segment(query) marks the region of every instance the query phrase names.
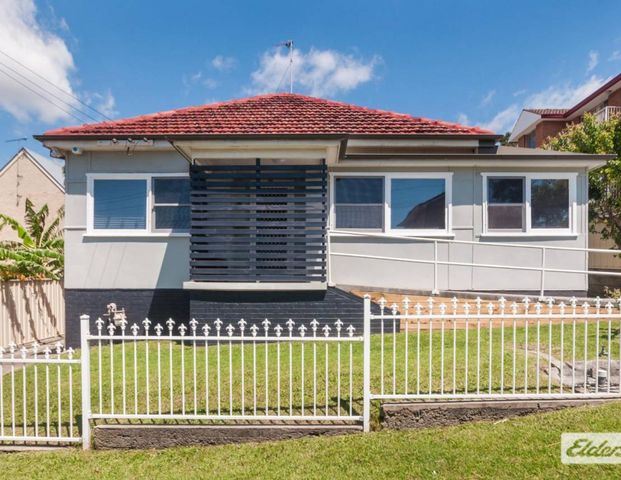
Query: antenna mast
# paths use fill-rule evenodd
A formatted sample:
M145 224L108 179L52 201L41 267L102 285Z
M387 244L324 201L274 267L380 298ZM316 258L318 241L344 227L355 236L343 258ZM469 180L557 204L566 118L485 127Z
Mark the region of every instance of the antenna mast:
M293 93L293 50L294 46L293 44L293 40L287 40L289 41L285 42L285 46L289 49L289 71L290 89L290 93Z

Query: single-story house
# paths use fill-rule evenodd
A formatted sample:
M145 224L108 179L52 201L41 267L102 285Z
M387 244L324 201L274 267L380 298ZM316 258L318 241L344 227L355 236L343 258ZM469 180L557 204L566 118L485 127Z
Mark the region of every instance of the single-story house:
M0 170L0 213L7 215L18 220L23 224L25 213L25 200L29 198L38 209L44 205L48 205L51 217L54 218L57 211L64 206L64 178L62 162L60 160L52 159L46 157L26 148L21 148ZM11 228L5 228L0 231L0 241L17 241L17 235Z
M359 301L337 287L428 290L499 291L538 291L541 271L489 268L482 265L540 266L542 246L577 247L573 250L548 250L545 261L548 268L587 269L587 227L588 171L604 164L608 157L498 146L499 135L483 129L294 94L271 94L94 124L52 130L36 137L56 156L66 161L66 269L67 341L74 344L79 314L102 315L110 301L127 310L129 317L158 319L266 318L361 317ZM547 272L548 291L583 292L588 288L585 274ZM525 247L495 246L494 242L513 242Z

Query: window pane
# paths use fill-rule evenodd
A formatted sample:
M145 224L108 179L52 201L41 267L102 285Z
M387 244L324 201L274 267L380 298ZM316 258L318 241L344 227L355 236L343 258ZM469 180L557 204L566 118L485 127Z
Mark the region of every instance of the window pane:
M396 229L445 229L445 202L446 196L444 179L393 179L391 183L391 228Z
M165 203L172 204L190 204L190 180L187 178L155 178L153 181L153 188L154 202L157 204Z
M354 205L336 205L335 209L336 221L336 228L344 228L379 229L383 228L383 213L384 209L383 205L366 205L362 206Z
M156 206L154 209L155 215L154 228L158 230L188 231L190 228L190 224L191 208L188 206Z
M488 205L488 229L512 229L523 230L523 205Z
M383 186L384 182L384 178L367 178L361 177L357 178L351 177L340 177L335 179L335 186L336 190L335 201L338 204L383 204L384 198Z
M94 229L146 229L146 207L147 185L145 180L94 180Z
M519 178L488 178L488 203L495 204L515 204L524 202L524 178L517 177Z
M531 181L531 222L533 228L569 228L569 181L566 179L537 179Z

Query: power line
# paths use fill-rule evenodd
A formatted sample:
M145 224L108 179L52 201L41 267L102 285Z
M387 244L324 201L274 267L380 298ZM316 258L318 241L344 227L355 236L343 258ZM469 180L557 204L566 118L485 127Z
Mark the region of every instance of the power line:
M37 91L28 86L5 71L0 69L0 73L2 73L10 78L22 86L38 96L49 103L55 106L64 112L73 117L77 119L80 123L85 123L84 119L79 117L70 111L67 110L61 106L55 103L51 100Z
M80 98L65 90L61 88L34 70L25 65L18 60L13 57L0 49L0 53L25 69L29 71L49 84L61 92L69 96L107 120L112 120L111 118L101 112L80 99Z
M19 72L10 66L1 61L0 60L0 65L8 69L20 77L54 98L88 118L96 122L100 120L91 115L75 107L65 100L66 99L61 98L49 90L45 88L40 85Z

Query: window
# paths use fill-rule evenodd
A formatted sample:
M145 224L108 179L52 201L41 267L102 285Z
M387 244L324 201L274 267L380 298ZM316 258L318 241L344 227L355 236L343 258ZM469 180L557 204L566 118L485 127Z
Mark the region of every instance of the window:
M501 178L493 177L488 179L488 229L505 229L524 230L525 191L525 179L517 177L513 178Z
M531 133L527 135L526 140L526 146L529 148L536 148L537 146L536 137L536 133L537 132L533 131Z
M531 179L531 220L532 228L544 228L548 229L561 228L569 228L569 180L565 179Z
M375 174L335 176L333 183L333 193L332 226L337 229L346 229L377 230L401 234L408 233L415 235L440 235L450 233L450 183L451 173L425 174L395 173L380 176Z
M104 233L108 235L128 235L137 234L141 235L157 233L162 234L189 232L191 211L190 202L190 180L184 175L156 176L148 174L89 174L88 181L87 233Z
M368 177L336 177L335 182L335 202L336 228L369 229L382 229L384 224L384 179Z
M93 227L97 230L146 230L146 216L147 182L143 180L102 180L94 180L94 217Z
M391 229L416 229L429 230L446 228L445 206L446 202L445 179L428 179L391 179Z
M484 180L485 218L484 233L491 232L549 234L574 234L574 227L572 219L573 206L575 202L576 182L576 174L537 174L483 174Z
M153 211L154 215L153 230L174 231L189 231L191 211L190 202L190 183L188 179L184 178L153 178Z

